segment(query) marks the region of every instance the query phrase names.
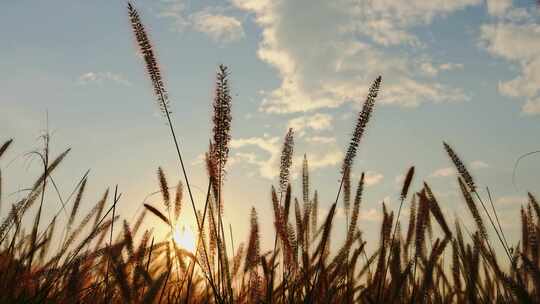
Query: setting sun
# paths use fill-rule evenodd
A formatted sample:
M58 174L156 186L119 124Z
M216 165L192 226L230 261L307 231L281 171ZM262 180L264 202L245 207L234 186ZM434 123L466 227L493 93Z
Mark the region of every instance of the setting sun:
M0 1L0 303L303 304L368 304L540 303L540 0L100 0Z
M188 226L182 225L184 226L177 225L175 229L173 238L176 244L183 249L193 253L194 251L195 253L195 244L196 240L195 239L195 235L192 229Z

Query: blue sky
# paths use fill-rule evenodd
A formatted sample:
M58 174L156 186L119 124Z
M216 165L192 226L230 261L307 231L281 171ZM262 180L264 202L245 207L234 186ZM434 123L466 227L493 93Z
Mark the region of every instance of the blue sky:
M369 241L377 239L382 200L396 210L401 176L411 164L417 166L416 190L424 179L432 185L449 217L468 218L450 164L442 148L443 139L453 145L467 163L480 185L490 187L508 234L517 236L519 209L527 190L540 194L537 181L540 163L535 156L523 161L518 168L517 188L512 185L512 170L516 159L524 153L539 149L540 113L540 12L533 1L489 0L417 0L407 1L315 0L281 1L262 0L198 1L179 0L135 1L152 38L170 94L175 127L178 133L199 202L205 187L205 170L200 160L209 141L212 91L216 67L221 63L230 66L233 91L232 148L225 193L227 218L241 239L245 236L251 205L258 209L264 235L271 239L270 184L275 184L282 139L288 127L296 129L293 185L300 196L299 166L302 155L306 152L312 169L312 188L319 190L322 206L328 209L339 184L339 168L356 116L371 81L379 74L383 76L382 92L356 161L355 178L368 171L368 186L360 223ZM123 194L121 214L130 219L140 208L143 197L157 189L156 168L162 165L172 182L180 179L176 158L165 123L160 115L131 34L124 1L3 1L0 5L0 131L0 141L14 136L16 143L9 157L0 162L8 194L26 186L40 167L22 154L41 146L37 136L43 132L48 114L55 154L70 146L73 151L55 177L66 195L86 170L92 168L84 207L88 210L106 188L118 184ZM59 207L52 197L46 214L51 215ZM192 221L190 206L185 201L185 223ZM3 201L13 202L17 196L12 194ZM5 204L0 212L6 214Z

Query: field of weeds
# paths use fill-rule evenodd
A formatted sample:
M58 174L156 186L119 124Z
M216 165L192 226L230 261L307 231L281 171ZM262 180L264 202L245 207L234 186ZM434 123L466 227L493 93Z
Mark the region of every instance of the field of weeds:
M158 62L139 13L131 3L127 6L130 22L159 106L178 157L183 181L171 184L162 168L158 168L156 180L161 190L161 204L144 204L143 210L133 222L120 218L115 207L122 198L117 188L107 190L86 215L79 212L87 182L87 174L80 180L71 195L60 202L62 206L50 222L45 222L42 215L44 208L54 208L45 203L49 188L58 191L51 173L64 169L61 164L70 150L50 156L49 134L43 136L44 149L33 153L41 160L41 176L26 185L23 199L13 201L1 191L2 182L11 178L0 174L0 201L2 208L0 231L0 303L540 303L540 205L532 193L521 209L521 240L506 239L491 194L481 195L472 176L452 146L444 142L441 148L455 166L462 202L476 225L471 232L459 222L449 223L428 183L412 190L411 183L416 177L414 167L407 169L402 185L398 210L391 210L382 203L379 243L367 244L358 225L365 188L364 172L357 181L352 178L353 163L368 124L377 121L373 118L378 92L384 88L381 76L374 80L353 127L352 137L343 159L334 202L327 213L320 217L318 195L309 180L309 150L305 154L301 173L302 189L292 189L290 181L294 144L294 130L290 129L284 137L279 170L279 183L271 188L268 204L273 206L274 245L272 250L261 249L257 209L251 208L249 239L233 241L232 229L223 223L223 214L227 204L220 193L226 185L224 177L229 151L232 101L229 82L230 74L227 66L218 66L214 95L211 140L205 159L208 180L205 201L194 201L188 171L182 158L182 146L174 130L167 92ZM195 247L184 246L175 233L179 216L184 212L192 212L196 218ZM347 234L342 244L331 239L337 206L345 210ZM170 232L159 240L149 231L140 229L147 217L153 217ZM5 159L17 141L9 139L0 145L0 160ZM410 212L407 222L399 222L404 209ZM65 226L56 225L58 217L67 217ZM25 228L24 218L33 225ZM496 254L494 246L504 248Z

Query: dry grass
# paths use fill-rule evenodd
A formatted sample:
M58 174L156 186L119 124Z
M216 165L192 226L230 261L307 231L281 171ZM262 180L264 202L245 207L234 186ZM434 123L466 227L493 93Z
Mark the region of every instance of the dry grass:
M358 226L359 214L364 196L364 173L357 182L352 179L353 161L374 110L377 94L381 87L381 76L374 81L353 130L353 135L341 168L342 179L335 200L322 223L318 223L319 211L318 193L310 182L308 155L304 155L302 166L302 187L297 193L289 181L294 145L293 129L288 131L284 139L277 190L272 185L269 200L273 208L275 243L273 249L264 252L261 246L257 209L251 208L249 236L245 243L234 246L231 226L227 240L222 218L226 204L221 195L225 182L225 166L229 150L232 99L230 95L228 68L220 64L217 72L214 103L213 134L206 157L208 180L206 200L196 204L191 194L188 172L180 165L185 180L170 188L165 172L160 167L157 175L163 204L146 204L135 222L119 221L115 206L122 197L117 188L111 197L108 190L87 214L80 215L79 208L85 201L87 179L85 174L70 197L62 203L62 207L48 224L40 223L44 198L54 181L51 174L58 170L69 150L53 158L49 154L49 137L45 136L45 149L37 153L43 161L43 173L31 186L23 199L9 203L2 193L2 182L7 177L0 174L0 205L4 215L0 225L0 303L466 303L540 303L540 206L532 193L521 210L522 237L509 243L501 227L496 209L489 194L492 211L488 211L471 175L453 148L445 142L443 147L459 173L458 183L464 202L454 202L467 207L476 225L471 232L458 222L451 228L435 194L427 183L413 191L414 166L409 169L399 194L401 202L396 215L383 204L379 244L367 244ZM170 105L156 58L140 17L134 6L129 3L128 10L131 23L161 110L166 118L180 160L180 150L171 119ZM173 228L182 212L185 188L197 221L196 252L185 251L173 242ZM346 235L343 244L336 244L332 235L336 212L342 192L346 221ZM150 230L140 231L148 213L170 230L163 240L156 240ZM492 229L506 256L500 261L488 236ZM10 152L13 140L0 144L0 159ZM400 224L401 209L408 204L410 211L407 224ZM33 215L34 219L30 232L26 232L22 219ZM59 229L57 219L63 211L67 219L63 230Z

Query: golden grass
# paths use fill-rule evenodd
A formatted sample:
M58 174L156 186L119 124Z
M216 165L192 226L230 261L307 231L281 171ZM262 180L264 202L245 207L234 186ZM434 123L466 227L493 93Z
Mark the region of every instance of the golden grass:
M294 150L294 134L292 128L285 134L277 191L272 185L269 200L273 208L275 244L272 249L263 251L257 211L251 208L249 237L235 248L231 226L227 240L222 218L226 205L220 193L225 186L224 169L229 151L232 100L229 85L230 72L224 64L218 67L213 105L213 134L206 157L208 180L206 201L196 203L191 194L188 173L183 165L180 149L171 119L170 104L155 55L139 14L132 4L128 4L130 21L160 108L167 120L181 165L184 181L170 188L163 168L158 169L158 180L163 204L144 204L143 210L133 223L123 220L119 227L116 205L122 197L117 188L111 198L108 189L86 215L80 216L79 207L85 203L86 173L78 183L74 195L62 203L63 207L47 225L40 225L41 211L52 173L57 170L69 151L49 159L49 137L45 136L45 150L37 153L43 161L43 171L23 199L8 203L2 195L2 181L7 177L0 175L0 203L5 215L0 224L0 303L540 303L540 207L533 193L521 209L522 239L509 243L505 236L490 194L491 214L487 209L471 175L452 147L444 142L444 148L459 173L458 182L464 202L455 202L467 207L477 227L463 235L463 226L458 222L451 228L430 186L426 183L413 191L414 166L408 170L400 194L400 204L396 216L383 202L379 244L367 244L358 226L360 210L364 195L364 173L362 173L354 193L352 175L354 158L371 119L381 83L381 76L374 81L358 117L340 172L342 176L335 200L320 224L318 193L310 182L308 155L304 154L302 165L302 188L297 194L289 179ZM173 241L174 227L183 209L184 184L197 221L196 252L187 252ZM336 244L332 232L341 192L346 220L344 244ZM148 213L158 218L171 232L158 241L150 230L140 231ZM507 257L502 265L488 237L490 231L483 221L486 215ZM71 207L64 229L59 232L57 218L64 207ZM399 219L403 205L409 205L410 213L405 231ZM35 211L33 225L28 234L21 223ZM0 144L0 159L8 153L13 140ZM60 236L60 246L51 246L56 235ZM433 230L434 223L441 229Z

